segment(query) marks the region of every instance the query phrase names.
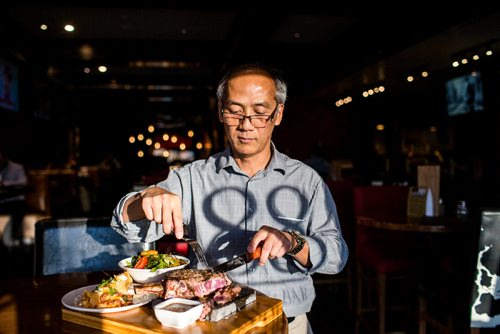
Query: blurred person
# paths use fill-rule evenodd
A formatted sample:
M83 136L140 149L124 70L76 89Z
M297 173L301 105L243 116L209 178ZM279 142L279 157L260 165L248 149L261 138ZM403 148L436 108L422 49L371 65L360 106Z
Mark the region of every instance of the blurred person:
M304 162L311 167L316 170L316 172L326 180L331 179L331 169L330 162L326 159L326 155L324 147L322 142L316 142L313 146L310 155Z
M287 92L286 83L272 71L257 65L246 65L229 71L222 78L217 88L218 118L223 123L229 146L223 151L203 160L195 161L171 171L165 180L138 192L129 193L120 200L113 214L111 226L131 242L155 241L167 234L174 234L180 240L187 228L189 237L196 238L205 251L209 264L216 265L245 252L253 252L260 245L262 249L260 259L228 272L229 277L236 282L246 285L269 296L283 301L283 310L288 318L290 333L313 333L307 317L316 296L312 278L313 273L336 274L342 270L347 261L348 249L342 234L334 201L324 181L314 169L279 152L272 141L273 128L282 122Z
M24 166L21 164L10 160L6 154L0 150L0 187L1 191L0 196L0 215L9 215L11 218L11 241L13 245L20 245L23 237L23 225L22 227L26 206L24 193L28 182L27 175Z

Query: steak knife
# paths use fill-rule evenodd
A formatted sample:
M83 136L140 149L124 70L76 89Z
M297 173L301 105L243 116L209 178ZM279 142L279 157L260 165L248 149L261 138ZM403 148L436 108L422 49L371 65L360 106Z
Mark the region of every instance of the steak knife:
M216 266L211 269L214 270L212 271L221 273L229 271L237 268L256 259L260 258L261 252L261 248L259 245L253 253L249 253L247 252L236 257L230 260Z

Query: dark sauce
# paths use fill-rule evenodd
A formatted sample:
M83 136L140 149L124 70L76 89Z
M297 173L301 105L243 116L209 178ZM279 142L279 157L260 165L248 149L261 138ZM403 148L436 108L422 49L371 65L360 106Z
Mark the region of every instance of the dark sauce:
M163 309L174 312L184 312L192 308L194 306L181 303L173 303L164 307Z

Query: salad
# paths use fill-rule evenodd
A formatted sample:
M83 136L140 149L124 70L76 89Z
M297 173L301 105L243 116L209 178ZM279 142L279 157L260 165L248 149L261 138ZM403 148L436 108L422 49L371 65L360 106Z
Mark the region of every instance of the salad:
M157 250L146 250L148 251L143 251L134 256L132 256L130 264L127 264L127 268L128 267L136 269L150 269L153 273L159 269L181 266L181 265L186 264L186 261L178 258L174 255L170 253L163 254L159 254Z

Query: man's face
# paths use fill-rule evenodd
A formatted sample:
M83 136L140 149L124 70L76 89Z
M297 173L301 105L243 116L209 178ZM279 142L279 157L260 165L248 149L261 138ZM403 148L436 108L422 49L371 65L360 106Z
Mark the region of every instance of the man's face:
M274 115L269 119L264 127L258 128L254 126L248 118L241 120L238 125L230 126L224 123L225 131L232 149L233 156L236 158L246 158L258 155L269 150L273 130L275 125L279 125L282 118L283 105L279 105L275 99L275 85L273 80L266 76L258 74L243 74L230 80L228 84L228 97L226 105L220 106L223 110L247 116L254 115L272 115L274 110ZM219 113L220 120L223 121L223 116Z

